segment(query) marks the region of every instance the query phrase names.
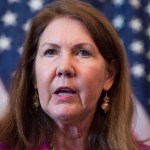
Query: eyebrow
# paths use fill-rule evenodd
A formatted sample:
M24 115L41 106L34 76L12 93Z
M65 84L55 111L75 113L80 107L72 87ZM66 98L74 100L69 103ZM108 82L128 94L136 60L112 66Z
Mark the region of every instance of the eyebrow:
M46 45L47 47L47 45L50 46L57 48L58 48L62 47L57 44L53 43L45 43L42 45L40 46L42 47Z
M98 48L96 46L90 43L85 43L87 42L83 43L85 42L81 43L80 43L73 45L72 49L78 48L84 46L90 46L92 48ZM58 44L52 43L44 43L41 47L45 46L46 45L59 49L62 47Z

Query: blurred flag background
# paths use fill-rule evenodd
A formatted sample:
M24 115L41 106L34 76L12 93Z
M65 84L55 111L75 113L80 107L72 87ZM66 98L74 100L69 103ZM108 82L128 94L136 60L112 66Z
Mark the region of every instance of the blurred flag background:
M127 54L129 62L130 69L132 82L133 87L137 106L137 110L135 114L133 126L133 131L137 137L140 137L140 139L144 139L150 136L150 0L88 0L90 3L103 12L103 13L110 21L118 33L126 49ZM12 76L19 59L22 49L22 45L24 38L25 33L30 23L31 19L35 14L38 11L46 4L52 0L0 0L0 118L7 108L8 97L7 93ZM146 143L150 145L150 140Z

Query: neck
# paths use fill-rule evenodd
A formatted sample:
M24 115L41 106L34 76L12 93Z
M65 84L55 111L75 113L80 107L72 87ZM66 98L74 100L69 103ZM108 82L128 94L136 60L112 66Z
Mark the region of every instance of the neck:
M94 112L85 115L84 117L84 115L77 118L73 117L69 117L62 120L63 119L58 119L54 121L54 132L51 143L52 143L55 150L61 149L62 150L87 150L87 138L90 126L93 119Z
M54 149L69 150L83 150L87 149L87 138L89 130L91 123L93 117L90 118L92 119L78 121L76 124L76 122L68 123L59 123L55 124L54 132L52 142Z
M79 150L83 150L85 149L85 145L88 131L88 128L84 129L86 128L80 128L76 126L67 126L60 128L56 128L54 132L53 139L52 141L54 149L68 150L72 149L71 150L77 149Z

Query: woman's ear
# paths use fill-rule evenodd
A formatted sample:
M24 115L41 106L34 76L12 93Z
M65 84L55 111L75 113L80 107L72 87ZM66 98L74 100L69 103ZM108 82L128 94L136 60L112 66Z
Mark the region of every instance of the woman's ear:
M116 60L112 60L111 63L107 64L107 74L106 79L104 84L104 88L102 88L106 91L108 91L112 86L114 82L114 80L118 71L118 64Z

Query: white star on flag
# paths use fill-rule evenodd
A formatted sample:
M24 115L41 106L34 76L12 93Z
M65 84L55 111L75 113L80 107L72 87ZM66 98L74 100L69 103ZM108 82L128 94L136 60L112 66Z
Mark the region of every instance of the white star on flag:
M129 23L129 25L133 30L134 31L141 31L143 27L142 24L141 20L137 18L132 19Z
M0 38L0 51L9 50L11 47L11 39L8 37L4 35L3 34Z
M145 10L150 16L150 3L146 6Z
M133 6L131 7L138 8L141 6L140 0L129 0L129 3Z
M22 46L18 48L17 52L21 55L23 50L23 47Z
M124 0L113 0L113 3L116 5L121 6L124 2Z
M31 19L29 19L29 21L28 19L26 23L22 25L22 29L25 31L27 31L31 22Z
M15 26L17 23L16 18L17 20L17 14L10 11L8 11L3 15L1 20L2 20L5 26Z
M31 11L35 12L36 11L37 11L41 9L43 5L43 1L41 0L30 0L28 3L29 8L30 6Z
M145 69L144 71L145 68L143 64L136 64L131 67L131 72L135 78L143 77L145 74Z
M118 29L121 29L123 27L124 23L124 17L121 15L119 15L115 17L112 21L113 26Z
M129 46L131 50L132 51L137 54L140 54L144 52L144 43L141 41L136 41L132 42Z

